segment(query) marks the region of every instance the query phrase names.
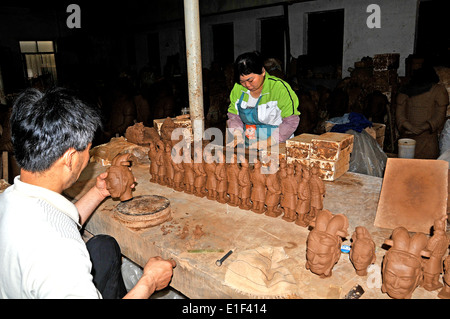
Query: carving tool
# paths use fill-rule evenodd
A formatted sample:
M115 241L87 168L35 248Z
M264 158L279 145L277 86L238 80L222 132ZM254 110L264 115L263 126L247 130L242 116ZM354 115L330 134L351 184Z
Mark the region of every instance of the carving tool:
M226 254L222 257L223 258L217 260L216 263L216 265L220 267L225 260L233 253L233 250L231 250Z

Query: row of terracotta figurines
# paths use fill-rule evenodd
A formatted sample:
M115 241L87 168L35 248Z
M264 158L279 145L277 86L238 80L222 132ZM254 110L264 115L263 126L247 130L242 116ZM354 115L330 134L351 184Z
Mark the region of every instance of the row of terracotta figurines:
M179 150L183 160L174 161L172 144L168 142L158 141L150 144L150 152L149 150L151 182L170 187L178 191L182 191L199 197L203 197L260 214L264 213L268 216L277 217L283 214L282 219L306 227L314 218L317 212L323 208L323 201L325 193L325 187L317 167L309 167L300 163L288 163L283 159L279 159L279 168L268 174L263 170L261 161L255 158L252 166L246 157L233 154L230 163L226 163L224 153L219 151L213 158L211 152L205 152L201 147L191 156L191 149L183 153L183 149Z
M383 248L388 248L382 261L381 274L373 273L374 276L381 275L381 291L396 299L410 299L416 288L420 286L429 291L441 289L437 296L443 299L450 299L450 258L449 254L444 260L450 242L446 232L447 215L441 219L435 221L433 235L429 237L422 233L416 233L411 236L408 230L404 227L396 227L389 238L384 241ZM344 214L333 214L327 210L320 210L311 225L312 229L307 238L306 268L323 278L331 276L333 267L340 259L343 238L347 237L348 219ZM352 235L349 257L358 275L365 277L368 273L368 267L376 262L376 245L366 227L358 226ZM443 272L443 284L438 280Z

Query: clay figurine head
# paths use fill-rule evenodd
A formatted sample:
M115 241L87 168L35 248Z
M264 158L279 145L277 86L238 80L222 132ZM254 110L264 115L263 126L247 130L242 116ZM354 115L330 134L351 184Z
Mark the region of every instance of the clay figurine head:
M359 276L363 276L367 275L367 268L370 264L374 263L376 259L375 250L375 244L366 228L361 226L357 226L352 236L353 243L350 252L349 257Z
M331 276L333 266L338 262L340 255L341 237L347 236L348 219L345 215L339 214L333 216L328 210L321 210L317 215L315 223L315 227L309 234L307 240L306 269L307 269L323 278Z
M111 166L108 170L108 175L105 181L106 182L106 186L111 195L112 198L120 198L121 201L125 201L133 198L132 191L132 186L134 183L134 177L131 171L128 167L124 166Z
M428 239L426 235L421 233L417 233L410 237L408 231L403 227L397 227L393 232L391 236L392 240L385 240L385 244L393 246L387 252L384 257L382 268L382 292L388 294L391 298L400 299L409 299L417 286L421 283L422 277L422 260L421 256L429 256L429 254L424 250L427 244Z

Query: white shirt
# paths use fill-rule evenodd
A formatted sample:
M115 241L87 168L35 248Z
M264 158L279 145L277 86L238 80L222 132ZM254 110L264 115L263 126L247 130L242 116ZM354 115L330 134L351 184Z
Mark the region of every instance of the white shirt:
M52 298L56 299L67 298L102 298L92 280L91 269L92 265L86 246L80 235L79 215L75 205L60 194L44 188L21 182L19 176L14 179L14 184L6 189L0 196L0 298L15 298L37 299Z

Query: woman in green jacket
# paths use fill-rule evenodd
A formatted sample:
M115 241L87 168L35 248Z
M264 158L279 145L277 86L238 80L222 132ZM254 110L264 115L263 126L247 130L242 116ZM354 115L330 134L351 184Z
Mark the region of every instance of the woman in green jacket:
M259 149L283 142L292 137L299 123L300 118L298 108L299 102L297 96L288 83L276 77L272 76L264 69L263 60L258 52L250 52L240 55L235 61L235 74L236 82L230 94L230 105L228 109L228 118L227 125L230 132L234 137L234 141L228 144L234 146L238 143L245 142L246 146L255 147Z

